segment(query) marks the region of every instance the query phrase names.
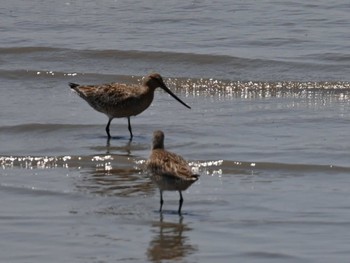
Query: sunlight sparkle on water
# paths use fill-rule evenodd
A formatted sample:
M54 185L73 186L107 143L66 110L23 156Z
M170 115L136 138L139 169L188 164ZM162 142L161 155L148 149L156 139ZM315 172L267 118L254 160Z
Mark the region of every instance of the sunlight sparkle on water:
M218 175L220 178L222 175L222 169L210 169L213 167L217 167L222 165L223 164L223 160L218 160L216 161L197 162L191 162L188 164L192 167L192 171L199 174L204 173L208 175L212 175L213 176Z
M95 161L102 161L109 160L113 160L113 157L111 155L107 155L105 156L95 156L90 160Z

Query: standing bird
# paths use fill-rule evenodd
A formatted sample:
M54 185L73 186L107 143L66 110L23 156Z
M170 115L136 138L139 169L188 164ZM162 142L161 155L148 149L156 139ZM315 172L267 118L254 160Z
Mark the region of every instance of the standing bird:
M154 73L144 78L142 85L129 85L116 83L97 85L89 85L83 86L73 83L69 83L69 86L78 93L78 95L88 102L88 104L96 110L107 115L109 119L105 129L109 139L111 138L109 126L113 118L121 118L126 117L128 120L128 127L130 134L130 141L133 137L130 121L130 116L135 116L141 113L150 106L153 100L155 88L160 87L185 106L190 109L191 107L186 104L181 100L165 85L161 76L157 73Z
M155 131L153 135L153 141L152 150L149 158L146 163L147 169L150 173L151 180L157 185L160 191L160 212L162 211L163 201L163 191L167 190L170 191L178 191L180 196L178 214L181 215L181 210L183 202L182 191L186 190L190 186L199 179L199 175L193 173L190 167L186 161L180 156L174 153L166 151L164 148L164 133L161 131Z

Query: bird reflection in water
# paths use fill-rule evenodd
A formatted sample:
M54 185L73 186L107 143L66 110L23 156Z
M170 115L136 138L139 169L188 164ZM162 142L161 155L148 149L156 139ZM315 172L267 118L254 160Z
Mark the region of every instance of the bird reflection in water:
M129 139L128 141L125 145L121 146L111 146L110 142L110 138L107 138L106 149L106 154L111 154L109 153L117 151L124 152L128 155L131 155L131 142Z
M191 244L189 239L188 234L192 229L183 223L183 217L181 216L178 218L179 222L167 222L163 221L163 215L161 214L159 222L154 222L152 225L152 229L155 234L153 238L150 243L149 247L147 251L147 256L150 261L155 262L161 262L164 260L180 260L185 258L189 255L193 253L198 250L196 246Z
M117 155L132 156L132 151L136 149L140 148L139 144L134 144L130 141L124 142L119 141L116 143L111 143L110 139L107 139L106 144L96 145L89 146L89 149L94 152L101 154L113 155ZM146 146L145 144L144 148L148 147L148 145Z
M77 181L77 189L95 194L114 196L123 196L153 194L155 191L153 184L150 180L143 175L141 166L135 163L135 159L138 158L133 155L133 151L148 147L148 144L144 145L140 143L132 143L131 141L123 142L111 142L107 139L107 145L91 146L90 149L95 152L102 152L94 156L89 155L80 157L79 164L81 171L82 178Z
M155 191L153 184L141 174L141 170L133 164L128 155L107 155L108 159L103 157L95 156L97 157L94 162L89 161L90 167L85 167L81 172L81 177L76 183L76 188L82 191L105 196L138 196L148 194L153 194Z

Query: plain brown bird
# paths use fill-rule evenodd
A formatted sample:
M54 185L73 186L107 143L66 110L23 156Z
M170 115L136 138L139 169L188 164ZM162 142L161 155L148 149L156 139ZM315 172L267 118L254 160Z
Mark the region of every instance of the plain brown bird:
M161 212L164 201L163 200L163 191L178 191L180 196L178 214L181 215L181 211L183 200L182 192L192 185L196 181L199 179L199 175L193 173L190 167L186 161L180 156L174 153L164 150L164 133L161 131L155 131L153 135L153 139L152 150L149 158L146 163L147 169L149 171L151 179L158 187L160 191L160 207L159 211Z
M159 73L154 73L144 78L142 85L131 85L116 83L97 85L81 85L73 83L69 83L70 87L77 92L79 96L83 98L92 108L107 115L109 119L105 130L110 140L111 136L109 127L111 122L114 118L122 118L126 117L128 120L128 127L130 134L130 141L133 137L130 121L130 116L135 116L141 113L150 106L154 97L154 92L156 88L160 87L185 106L190 109L191 107L186 104L175 95L165 84Z

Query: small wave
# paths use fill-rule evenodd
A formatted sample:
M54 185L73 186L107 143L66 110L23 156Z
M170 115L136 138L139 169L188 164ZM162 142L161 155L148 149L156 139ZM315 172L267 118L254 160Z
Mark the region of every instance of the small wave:
M153 63L158 60L161 61L179 61L183 62L190 61L200 63L212 64L221 63L225 63L229 61L236 60L238 65L244 61L265 61L260 59L250 59L225 55L201 54L158 51L123 50L103 50L93 49L85 50L71 49L48 47L32 47L22 47L0 48L0 55L15 55L17 54L22 56L26 55L31 55L34 53L41 53L42 57L45 53L49 53L47 59L51 59L60 58L62 61L62 57L65 56L70 59L78 57L81 59L85 58L92 59L109 59L107 60L118 58L118 60L138 60L149 61Z
M106 81L111 80L128 79L134 79L134 76L128 76L109 74L86 73L71 71L73 72L68 72L48 70L37 69L31 70L19 70L0 70L0 78L4 79L15 80L35 80L39 79L42 80L53 79L57 80L58 79L62 79L62 83L67 84L72 78L87 79L91 79L92 81L100 79L106 79Z
M83 75L85 75L80 73L74 72L63 72L48 70L0 70L0 77L4 79L17 80L28 80L40 78L41 79L46 79L70 77L74 77L78 76Z
M35 46L29 46L27 47L10 47L6 48L4 47L0 48L0 55L19 54L27 54L39 52L55 52L65 50L63 49L55 48L51 47Z
M79 191L102 195L115 195L126 196L142 194L153 191L154 187L151 181L147 177L143 175L141 168L129 157L121 155L102 155L80 156L73 156L68 155L64 156L0 156L0 166L4 170L16 169L31 170L35 169L42 170L64 169L68 171L74 169L81 175L81 180L75 181L75 186ZM9 188L12 190L16 187L21 190L23 186L10 185L0 184L0 187ZM39 190L39 188L30 187L30 190Z
M37 196L66 196L77 195L77 193L73 191L65 190L57 190L47 188L31 186L27 185L21 185L5 183L0 183L0 187L1 191L7 191L16 192L20 194L29 194Z
M255 80L301 80L305 79L318 80L348 80L347 70L344 66L345 61L341 54L322 54L313 56L306 59L300 58L286 58L274 59L254 58L217 54L191 53L165 51L127 50L108 50L88 49L84 50L48 47L14 47L10 48L0 48L1 61L7 70L26 70L36 72L54 71L63 72L74 63L74 68L81 72L94 74L99 73L104 74L131 75L141 75L148 74L144 70L161 69L166 72L171 72L172 76L191 77L189 78L202 77L224 79ZM17 65L30 65L30 68L20 69Z
M86 127L96 127L98 126L90 125L66 124L53 124L33 123L27 123L29 124L24 124L9 126L1 126L0 128L0 132L7 133L18 133L39 132L43 133L47 132L51 132L59 130L83 129L81 128Z
M340 93L350 93L350 82L310 82L288 81L265 82L263 81L234 81L215 79L212 78L208 79L203 78L199 79L173 78L168 81L180 91L186 91L186 93L196 95L196 94L207 95L226 95L244 97L273 97L277 96L282 97L287 94L293 93L299 96L305 96L313 92Z
M255 258L259 260L263 259L272 260L291 260L295 261L300 258L287 254L283 253L279 253L263 251L251 251L253 252L248 252L242 253L242 257L247 258Z
M0 164L3 169L12 168L24 168L28 169L39 168L44 169L61 167L68 168L80 168L94 167L104 171L113 171L115 163L118 163L118 167L123 166L138 170L143 170L145 160L141 158L133 157L127 155L105 154L104 155L72 156L69 155L65 156L0 156ZM350 167L337 166L333 165L305 164L282 163L264 162L251 162L243 161L221 160L213 160L209 161L193 161L188 164L197 172L209 175L238 174L251 174L252 171L257 172L271 171L278 172L290 172L294 174L315 173L319 172L326 173L350 173Z
M343 82L339 81L329 82L310 82L288 81L234 81L209 78L164 78L168 86L180 93L185 93L186 95L199 96L217 96L250 98L265 97L290 97L291 95L295 97L308 97L312 96L318 92L325 94L340 94L342 100L347 100L350 95L350 82ZM18 80L18 79L27 80L35 79L39 78L44 81L48 79L62 79L62 85L66 85L70 81L92 84L100 80L104 83L115 82L139 84L144 76L104 74L73 72L47 71L37 70L0 70L0 77L9 79Z
M131 158L127 156L123 155L110 155L106 154L108 155L79 156L63 155L65 156L0 156L0 166L4 169L11 169L15 168L26 169L40 169L69 168L75 168L79 169L84 168L96 168L97 170L110 171L114 169L112 163L113 162L117 162L119 166L126 166L128 167L135 164Z
M306 58L311 61L313 61L324 64L338 64L340 63L347 66L350 62L350 55L345 53L327 52L329 53L319 53L311 54L304 56L301 58L299 59L304 59Z
M350 167L346 167L330 165L306 164L273 163L269 162L247 162L224 160L218 160L216 161L198 161L190 163L192 167L198 171L196 172L202 172L208 175L216 175L221 176L224 174L256 174L269 172L298 175L310 173L333 173L331 174L340 173L350 173Z

